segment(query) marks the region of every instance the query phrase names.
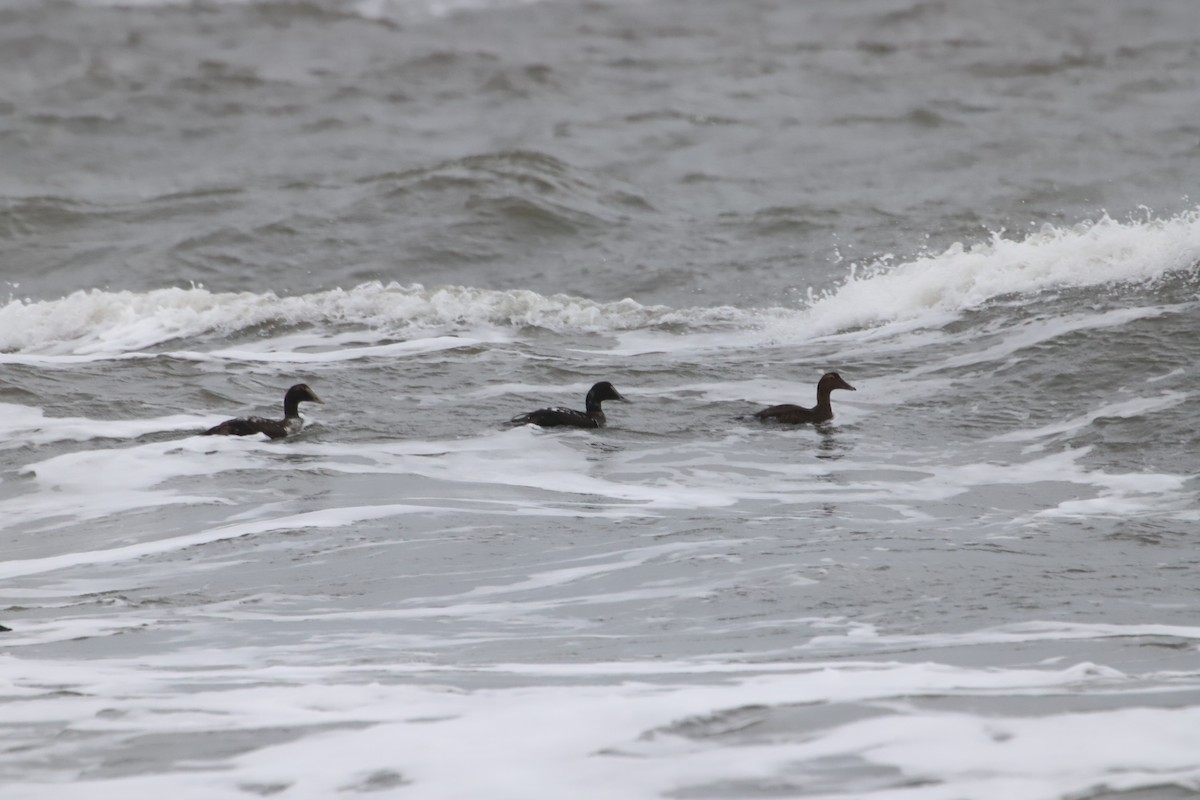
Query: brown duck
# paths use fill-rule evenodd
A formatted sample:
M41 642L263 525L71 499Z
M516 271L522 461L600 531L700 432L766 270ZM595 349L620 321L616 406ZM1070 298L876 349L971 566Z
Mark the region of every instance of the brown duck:
M774 421L786 424L797 424L825 422L833 418L830 397L832 390L839 389L857 391L836 372L830 372L823 375L817 386L817 405L811 409L792 404L776 405L757 412L754 417L763 421Z

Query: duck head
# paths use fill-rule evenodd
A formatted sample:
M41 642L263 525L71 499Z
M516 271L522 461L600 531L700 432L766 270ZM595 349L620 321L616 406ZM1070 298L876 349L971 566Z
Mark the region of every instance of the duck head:
M285 402L290 401L294 403L305 402L312 402L320 404L325 404L307 384L298 384L291 387L287 392L285 398Z
M588 393L588 399L598 402L606 400L613 400L626 402L630 402L618 392L610 382L606 381L602 381L594 385Z
M828 393L835 389L840 389L856 391L855 387L846 382L837 372L828 372L822 376L818 384L818 393Z

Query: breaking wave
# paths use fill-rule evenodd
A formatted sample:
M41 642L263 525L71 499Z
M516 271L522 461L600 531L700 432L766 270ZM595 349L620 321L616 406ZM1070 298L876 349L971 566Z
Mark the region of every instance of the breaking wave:
M309 327L323 332L365 328L385 337L405 338L415 331L441 333L473 332L483 328L539 328L557 332L617 332L648 330L685 334L703 331L766 329L809 337L898 323L937 324L1002 297L1035 295L1051 289L1144 284L1178 273L1195 273L1200 262L1200 210L1169 219L1121 222L1108 219L1066 228L1049 227L1018 241L997 236L975 245L957 244L945 251L903 263L854 267L840 284L821 293L810 293L806 308L747 309L725 306L678 309L628 300L601 302L568 295L544 295L524 289L496 290L457 286L431 288L374 282L297 296L279 296L273 293L214 293L200 286L135 292L79 291L52 301L12 300L0 308L0 352L60 355L99 356L141 351L171 342L199 337L229 337L267 331L272 335Z

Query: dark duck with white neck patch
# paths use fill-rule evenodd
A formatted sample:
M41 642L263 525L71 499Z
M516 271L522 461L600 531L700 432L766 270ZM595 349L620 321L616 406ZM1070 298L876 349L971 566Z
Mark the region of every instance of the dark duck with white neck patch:
M585 400L585 411L558 407L541 409L513 417L509 423L515 426L531 424L543 427L561 427L598 428L606 426L606 418L600 404L605 400L612 400L628 402L613 386L610 382L604 381L595 384L588 393Z
M854 387L849 384L836 372L829 372L822 376L817 386L817 405L811 409L791 404L783 404L770 407L756 413L755 418L764 421L774 421L785 424L821 423L833 418L833 414L830 399L831 392L836 389L856 391Z
M288 390L283 401L284 417L281 421L254 416L227 420L205 431L202 435L246 436L261 433L272 439L284 438L298 433L305 424L298 411L299 402L325 403L305 384L296 384Z

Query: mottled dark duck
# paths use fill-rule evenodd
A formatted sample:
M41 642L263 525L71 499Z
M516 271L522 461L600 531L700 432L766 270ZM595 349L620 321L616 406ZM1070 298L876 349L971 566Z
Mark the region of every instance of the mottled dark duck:
M595 384L589 391L585 400L585 411L558 407L541 409L513 417L509 423L513 425L524 425L531 424L543 427L557 427L598 428L606 426L606 418L601 406L603 401L610 400L629 402L613 386L610 382L604 381Z
M833 390L838 389L856 391L854 387L844 381L837 372L829 372L822 376L817 386L817 403L815 407L809 408L791 404L776 405L757 412L755 418L765 421L774 421L785 424L821 423L832 419L834 415L831 407L830 396Z
M243 436L261 433L272 439L284 438L295 434L303 428L304 422L299 414L298 407L301 402L324 403L306 384L298 384L291 387L285 395L283 403L284 417L281 421L254 416L231 419L203 432L203 435L216 435Z

